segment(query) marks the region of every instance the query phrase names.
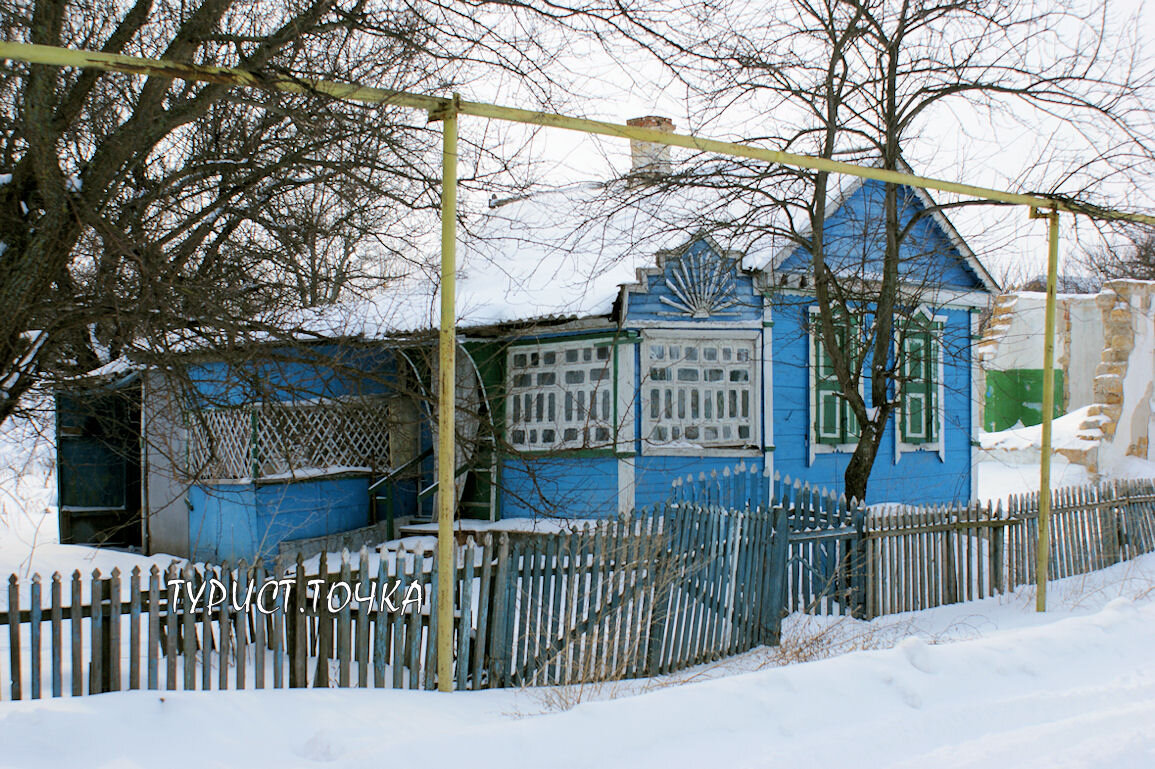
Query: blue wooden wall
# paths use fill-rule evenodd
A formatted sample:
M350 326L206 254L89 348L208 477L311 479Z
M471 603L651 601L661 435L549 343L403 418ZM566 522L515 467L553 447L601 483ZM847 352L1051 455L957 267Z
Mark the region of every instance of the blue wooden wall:
M369 477L365 476L330 478L323 477L271 483L202 483L189 489L189 536L191 555L196 560L233 560L275 553L278 542L337 533L370 524ZM288 401L388 393L396 382L397 358L387 347L330 344L258 351L243 362L205 361L189 367L187 372L194 385L198 408L214 408L265 400Z
M398 366L393 352L383 345L374 347L326 344L291 348L255 349L251 357L238 361L206 361L188 366L186 370L201 407L214 408L265 400L272 401L305 400L386 393L394 382Z
M625 331L643 333L648 328L750 329L772 334L773 392L763 391L762 409L773 410L774 471L834 490L841 490L849 453L817 453L811 462L807 316L810 297L776 294L767 300L756 290L749 275L739 272L733 262L735 303L723 313L700 318L678 313L673 306L679 299L671 286L678 278L670 273L680 256L723 258L708 239L697 237L627 293ZM641 451L641 409L636 410L634 451L624 458L565 452L546 459L504 459L499 506L502 517L520 517L543 513L578 517L611 515L616 511L621 461L629 464L635 507L644 507L667 499L674 478L718 471L742 461L763 469L763 456L663 455ZM937 450L905 450L896 457L894 424L885 432L871 478L868 501L943 502L969 499L971 491L971 365L970 312L964 308L939 311L945 317L943 458ZM866 274L881 270L882 243L874 233L883 211L884 186L869 180L858 187L828 219L827 240L831 262L853 265ZM982 280L931 216L917 220L904 244L903 276L913 283L932 282L956 289L983 290ZM900 188L900 217L905 224L925 207L910 189ZM778 267L781 272L809 270L807 254L795 251ZM763 330L764 304L771 303L773 327ZM634 389L641 388L642 362L636 358ZM770 443L769 436L762 435L762 446Z
M322 536L369 525L368 478L361 476L278 483L206 484L192 487L189 492L189 540L192 560L220 563L223 559L235 563L239 558L269 557L275 555L280 541Z
M884 249L884 233L881 227L884 213L885 183L865 179L828 218L824 232L827 265L836 270L842 268L854 273L865 272L868 277L881 274ZM923 215L911 228L902 245L903 258L899 270L900 277L919 287L929 283L946 288L984 290L982 282L971 266L961 259L956 247L931 215ZM900 223L904 226L926 207L910 188L901 185L898 189ZM778 271L784 273L806 273L810 271L810 254L799 246L777 266Z
M945 462L932 450L903 451L896 465L894 423L885 431L868 488L868 502L935 503L969 499L971 488L971 362L970 311L949 309L937 312L946 318L943 349ZM808 461L812 436L808 363L809 336L805 325L812 302L804 296L779 296L773 302L774 442L774 469L779 473L838 491L844 487L843 474L850 455L846 453L816 453L813 464Z

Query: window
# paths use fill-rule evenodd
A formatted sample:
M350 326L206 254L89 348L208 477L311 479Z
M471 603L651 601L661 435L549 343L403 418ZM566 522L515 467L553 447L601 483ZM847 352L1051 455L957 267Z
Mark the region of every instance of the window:
M508 353L507 404L506 414L508 439L511 445L522 450L547 450L613 447L613 369L612 341L585 340L514 346Z
M899 415L901 439L904 443L921 446L939 441L941 430L941 401L939 389L941 382L941 350L940 339L943 326L919 311L901 337L900 348L901 393Z
M757 447L759 439L758 423L756 334L745 338L709 338L651 334L646 337L642 352L644 362L642 388L643 433L647 446L670 448L720 448L743 449Z
M859 431L856 417L842 394L842 389L835 373L834 364L820 333L817 307L811 309L813 360L813 383L814 405L813 421L816 442L823 445L836 446L857 443ZM855 352L850 346L857 338L856 332L857 326L852 319L842 315L835 318L836 347L854 358Z

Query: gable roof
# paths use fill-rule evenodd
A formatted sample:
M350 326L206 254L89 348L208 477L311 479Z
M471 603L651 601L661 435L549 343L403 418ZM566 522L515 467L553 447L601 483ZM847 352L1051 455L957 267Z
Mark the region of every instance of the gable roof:
M984 291L996 294L1002 290L944 213L941 207L927 190L907 185L899 185L904 189L912 192L921 205L928 211L931 221L952 246L958 251L962 264ZM882 184L862 177L851 177L849 183L832 195L827 207L826 221L834 219L848 203L864 190L866 183ZM779 271L795 253L800 252L803 247L794 241L780 247L761 268L774 272ZM899 170L906 173L915 173L905 161L899 159ZM800 232L801 237L808 238L812 230L808 227Z
M775 271L798 245L772 233L783 222L769 220L776 214L718 186L687 184L639 186L624 178L607 182L572 184L494 203L479 217L468 219L459 236L457 294L458 324L464 329L515 323L608 316L622 293L637 289L660 265L660 254L675 252L704 237L720 253L741 255L734 263L744 270ZM334 307L299 311L298 326L317 336L379 338L437 328L439 308L438 273L435 256L426 264L417 266L367 299L356 299ZM932 219L985 290L998 291L997 285L928 194L916 190L920 201L932 209ZM833 201L829 216L833 216L864 182L858 178ZM708 237L711 230L735 222L751 223L719 238L725 246Z

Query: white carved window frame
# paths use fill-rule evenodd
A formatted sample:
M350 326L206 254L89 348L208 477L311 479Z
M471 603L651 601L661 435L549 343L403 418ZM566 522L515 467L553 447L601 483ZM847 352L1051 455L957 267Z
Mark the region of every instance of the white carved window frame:
M516 343L508 349L506 363L505 417L506 441L511 448L523 453L581 450L615 450L619 439L614 428L619 405L615 400L615 342L612 334L574 339L541 340Z
M761 332L754 330L732 330L648 329L642 334L640 380L641 445L644 455L703 456L756 456L762 453L762 387ZM728 415L720 420L715 414L718 396L723 398ZM680 371L697 369L697 380L679 378ZM663 369L668 379L658 379L654 374L655 368ZM671 347L679 348L678 357L670 361ZM662 402L654 404L654 393L659 391ZM731 381L731 375L741 376L741 381ZM663 440L658 431L667 429ZM698 417L693 416L696 399ZM693 349L692 357L685 353Z

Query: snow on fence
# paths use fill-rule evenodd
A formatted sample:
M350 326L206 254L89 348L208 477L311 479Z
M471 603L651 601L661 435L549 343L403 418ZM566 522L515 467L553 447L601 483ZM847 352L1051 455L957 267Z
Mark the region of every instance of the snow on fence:
M324 553L312 569L301 558L290 568L278 564L268 576L261 566L187 566L132 574L53 575L47 585L36 575L22 607L22 586L15 574L8 580L8 611L0 613L0 627L7 626L7 650L0 641L10 699L71 696L129 689L217 689L348 686L435 689L436 611L431 606L438 578L434 551L408 552L403 548L343 557L338 568L329 568ZM673 504L572 532L488 534L459 544L454 630L455 688L461 689L603 680L668 672L776 641L783 609L771 596L783 596L783 558L766 556L784 549L782 509L730 510Z

